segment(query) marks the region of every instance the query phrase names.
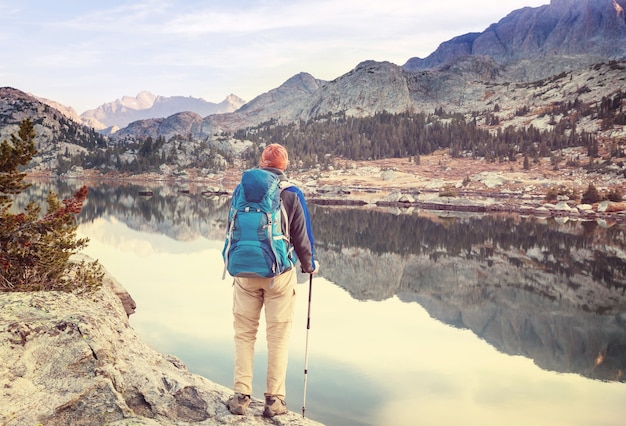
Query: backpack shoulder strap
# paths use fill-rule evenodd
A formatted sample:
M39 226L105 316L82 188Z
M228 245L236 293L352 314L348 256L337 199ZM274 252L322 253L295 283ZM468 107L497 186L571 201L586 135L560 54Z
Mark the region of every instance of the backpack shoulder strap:
M286 180L281 180L279 183L279 187L281 191L289 187L294 186L293 184Z
M290 239L289 218L286 209L281 198L280 203L281 216L285 226L285 231L284 235L287 242L290 244ZM281 194L283 190L284 190L290 187L295 186L286 180L281 180L279 183L279 187Z

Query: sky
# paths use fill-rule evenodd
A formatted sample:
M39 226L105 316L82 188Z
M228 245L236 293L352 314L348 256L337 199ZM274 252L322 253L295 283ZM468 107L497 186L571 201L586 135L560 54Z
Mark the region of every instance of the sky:
M0 87L8 86L73 107L79 114L125 96L134 96L145 90L160 96L190 96L218 103L232 93L247 101L277 87L296 74L306 72L321 80L332 80L348 72L365 60L388 61L401 66L412 57L426 57L443 42L469 32L481 32L516 9L548 4L549 0L212 0L88 0L30 0L12 1L0 0Z

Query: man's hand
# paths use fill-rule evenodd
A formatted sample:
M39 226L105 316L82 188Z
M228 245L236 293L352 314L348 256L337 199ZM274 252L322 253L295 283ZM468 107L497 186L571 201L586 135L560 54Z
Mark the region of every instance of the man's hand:
M318 273L319 269L320 266L318 261L314 261L314 268L313 272L310 273L312 274L316 274Z

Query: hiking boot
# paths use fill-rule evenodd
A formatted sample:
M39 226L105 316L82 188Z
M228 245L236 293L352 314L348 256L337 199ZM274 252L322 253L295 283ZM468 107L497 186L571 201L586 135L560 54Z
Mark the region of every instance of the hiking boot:
M232 414L240 415L244 415L246 410L250 404L250 395L247 395L239 393L235 393L234 395L229 398L226 404L227 407Z
M288 410L285 401L275 396L265 396L265 406L263 414L264 417L273 417L276 415L285 414Z

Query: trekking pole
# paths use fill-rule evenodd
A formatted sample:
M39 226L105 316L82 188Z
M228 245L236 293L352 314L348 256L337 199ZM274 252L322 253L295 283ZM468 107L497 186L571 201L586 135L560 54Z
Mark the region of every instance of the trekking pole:
M306 333L305 353L304 370L304 382L303 401L302 414L303 418L305 417L306 403L307 380L308 368L308 342L310 326L311 299L312 289L313 273L310 274L309 285L308 308L307 316Z

